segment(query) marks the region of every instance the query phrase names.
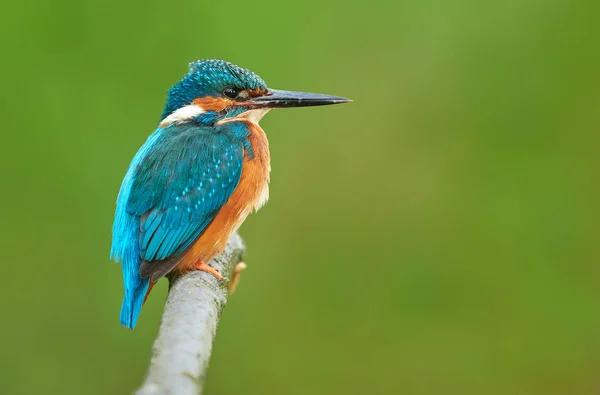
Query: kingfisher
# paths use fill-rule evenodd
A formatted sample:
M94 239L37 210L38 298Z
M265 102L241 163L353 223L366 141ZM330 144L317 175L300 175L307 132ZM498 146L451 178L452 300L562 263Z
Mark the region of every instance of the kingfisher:
M131 161L119 191L112 233L111 259L121 263L124 286L124 295L120 315L121 324L133 330L142 307L154 284L168 273L181 274L194 270L206 271L221 279L221 274L207 263L217 254L223 251L230 237L240 226L251 212L260 209L269 199L270 158L269 145L265 132L259 125L260 119L272 108L316 106L350 102L346 98L319 94L269 89L261 78L251 71L222 60L211 59L191 62L188 74L169 89L159 124Z

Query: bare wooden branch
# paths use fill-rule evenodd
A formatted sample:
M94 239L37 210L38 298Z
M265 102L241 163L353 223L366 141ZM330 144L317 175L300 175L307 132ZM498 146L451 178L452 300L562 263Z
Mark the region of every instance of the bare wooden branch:
M219 319L228 297L227 285L228 281L217 280L215 276L205 272L195 271L178 278L172 279L157 339L154 342L150 364L146 379L141 388L137 390L136 395L194 395L201 394L204 386L209 361ZM224 253L214 258L209 264L221 272L225 279L231 279L236 265L240 262L245 249L242 241L238 234L234 234L229 241Z

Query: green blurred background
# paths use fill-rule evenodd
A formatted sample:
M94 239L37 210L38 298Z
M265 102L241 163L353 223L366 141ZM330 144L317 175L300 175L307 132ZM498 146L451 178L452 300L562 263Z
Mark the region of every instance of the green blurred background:
M120 268L108 259L115 197L130 159L157 124L167 88L187 72L187 62L203 58L222 58L253 70L272 87L349 96L355 103L341 106L273 111L261 122L270 139L272 154L271 202L240 229L248 247L248 268L222 319L207 381L206 394L595 394L600 390L599 146L600 116L599 8L594 1L546 0L472 1L338 1L266 2L27 0L0 5L2 163L1 231L2 252L0 394L128 394L142 382L167 291L164 281L155 289L134 332L118 326L122 289Z

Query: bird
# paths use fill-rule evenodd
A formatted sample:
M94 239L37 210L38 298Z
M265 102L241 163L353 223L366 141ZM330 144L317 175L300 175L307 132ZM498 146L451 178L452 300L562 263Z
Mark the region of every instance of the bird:
M251 71L222 60L208 59L190 63L189 72L168 90L165 106L157 127L134 156L126 172L118 194L112 233L111 259L121 263L124 293L120 314L120 324L134 330L143 305L153 286L159 279L170 273L181 274L194 270L206 271L221 279L221 274L207 263L225 247L230 237L240 226L251 212L260 209L269 199L270 161L269 144L265 133L259 125L261 118L273 108L283 108L326 105L350 102L347 98L320 94L270 89L261 78Z

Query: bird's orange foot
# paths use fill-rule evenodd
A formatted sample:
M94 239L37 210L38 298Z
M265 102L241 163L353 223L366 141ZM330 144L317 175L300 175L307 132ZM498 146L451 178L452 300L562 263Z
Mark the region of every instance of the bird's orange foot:
M243 262L239 262L235 267L233 273L231 281L228 286L228 291L229 295L233 294L239 282L240 275L241 271L242 271L247 268L247 265Z
M207 272L212 274L218 279L222 279L222 275L219 272L219 271L212 267L204 263L203 261L199 260L196 264L196 269L199 270Z

